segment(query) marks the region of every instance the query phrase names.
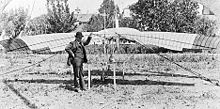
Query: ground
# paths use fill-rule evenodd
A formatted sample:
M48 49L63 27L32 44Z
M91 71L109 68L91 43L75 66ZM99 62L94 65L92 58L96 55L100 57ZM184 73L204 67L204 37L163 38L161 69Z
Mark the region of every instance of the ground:
M123 80L121 72L117 72L117 86L116 91L113 86L113 81L112 72L109 72L108 76L105 81L101 81L98 73L101 73L97 69L92 71L92 84L91 89L83 92L76 92L66 87L71 81L71 75L69 74L70 68L65 66L63 62L56 71L51 70L53 67L46 68L45 64L40 64L27 69L22 70L7 75L1 76L0 89L0 109L27 109L31 108L35 109L220 109L220 87L200 79L192 74L183 70L160 72L156 70L147 71L141 70L134 73L132 70L127 70ZM196 71L209 78L220 80L219 69L215 68L211 69L197 69ZM22 66L27 61L28 65L32 64L28 59L24 59ZM17 61L17 65L21 65L21 61ZM2 69L3 72L12 69ZM85 64L85 74L87 70Z

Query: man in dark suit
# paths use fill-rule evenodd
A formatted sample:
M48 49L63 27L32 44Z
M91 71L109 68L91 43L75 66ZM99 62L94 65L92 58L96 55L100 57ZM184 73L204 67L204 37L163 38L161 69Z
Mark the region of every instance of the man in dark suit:
M82 41L83 36L81 32L77 32L75 36L75 40L70 42L67 46L66 45L65 51L69 54L68 61L69 62L72 64L74 73L74 85L77 91L79 91L78 87L80 84L80 89L82 90L86 90L85 86L85 82L83 76L84 76L83 73L83 63L87 63L87 59L86 52L84 46L87 45L88 45L92 38L91 35L93 34L90 34L85 42ZM77 79L77 78L79 78L79 85Z

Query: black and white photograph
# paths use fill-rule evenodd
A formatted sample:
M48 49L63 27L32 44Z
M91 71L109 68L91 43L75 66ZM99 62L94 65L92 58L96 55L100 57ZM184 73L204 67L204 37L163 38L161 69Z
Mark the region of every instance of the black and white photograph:
M0 109L220 109L220 0L0 0Z

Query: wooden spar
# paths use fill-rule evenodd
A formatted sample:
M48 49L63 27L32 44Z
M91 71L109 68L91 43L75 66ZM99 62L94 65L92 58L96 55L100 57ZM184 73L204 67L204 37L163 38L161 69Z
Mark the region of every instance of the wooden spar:
M123 72L122 78L123 76L123 80L124 80L125 70L125 62L123 62L123 68L122 66L123 70L122 72Z
M113 70L114 82L114 88L116 92L116 68L115 64L117 63L113 63Z
M91 78L90 65L88 63L88 89L90 89L91 81L90 82Z

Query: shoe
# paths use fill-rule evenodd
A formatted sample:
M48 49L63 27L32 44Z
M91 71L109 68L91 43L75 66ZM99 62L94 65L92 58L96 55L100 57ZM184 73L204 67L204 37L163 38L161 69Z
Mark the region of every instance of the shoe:
M75 88L70 85L66 85L65 88L72 91L75 91Z
M83 91L79 89L77 92L80 93Z
M88 90L84 88L82 89L80 90L82 91L86 91Z
M76 91L80 93L80 92L85 91L87 90L85 89L76 88Z

